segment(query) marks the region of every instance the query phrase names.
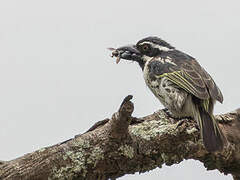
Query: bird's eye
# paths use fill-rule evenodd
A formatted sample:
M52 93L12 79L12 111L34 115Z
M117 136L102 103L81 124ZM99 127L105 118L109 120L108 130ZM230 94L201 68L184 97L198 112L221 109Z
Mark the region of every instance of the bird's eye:
M149 46L146 44L142 46L142 50L146 52L147 51L149 50Z

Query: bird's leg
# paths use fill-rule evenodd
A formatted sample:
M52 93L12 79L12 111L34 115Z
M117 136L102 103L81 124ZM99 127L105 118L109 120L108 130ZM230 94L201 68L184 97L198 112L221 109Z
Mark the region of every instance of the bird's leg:
M169 112L169 109L165 108L163 109L162 109L166 114L167 116L177 121L184 120L188 120L193 118L189 116L181 117L177 117L172 114L170 110Z
M186 122L188 122L194 119L191 117L177 117L172 114L171 111L170 111L166 108L163 109L163 110L169 118L171 118L172 123L177 123L177 128L181 126ZM195 128L199 129L198 127Z
M175 117L174 116L169 110L170 109L164 108L163 110L167 116L173 119L178 119Z

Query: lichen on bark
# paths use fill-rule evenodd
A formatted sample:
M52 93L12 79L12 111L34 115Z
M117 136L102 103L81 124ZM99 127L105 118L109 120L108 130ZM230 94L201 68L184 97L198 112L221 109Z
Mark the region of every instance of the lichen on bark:
M196 122L187 118L181 122L174 120L161 110L142 118L135 118L131 116L134 108L129 96L125 98L118 111L111 119L106 119L98 123L87 132L64 142L55 145L50 147L46 147L32 153L27 154L22 157L6 162L0 162L0 180L44 180L63 179L76 180L87 179L85 180L99 179L103 180L108 179L114 179L122 176L126 174L131 174L137 172L142 173L153 169L157 167L161 168L163 164L170 165L179 163L185 159L194 159L203 162L207 169L217 169L221 172L234 175L236 180L240 175L240 143L240 109L227 114L216 116L220 123L220 127L230 143L225 148L223 152L215 153L208 153L204 147L199 132L196 127Z

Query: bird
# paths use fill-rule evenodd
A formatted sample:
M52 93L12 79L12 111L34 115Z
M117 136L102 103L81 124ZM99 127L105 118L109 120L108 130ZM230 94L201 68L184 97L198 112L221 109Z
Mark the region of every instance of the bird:
M137 62L143 71L143 76L147 86L149 87L152 92L156 97L170 113L175 118L191 117L197 122L202 140L205 147L208 152L222 151L225 143L225 138L213 114L213 111L216 101L223 102L223 96L220 90L208 72L199 64L195 58L179 50L160 38L155 36L151 36L139 40L136 44L132 44L116 48L109 48L112 52L112 57L117 57L117 64L122 59Z

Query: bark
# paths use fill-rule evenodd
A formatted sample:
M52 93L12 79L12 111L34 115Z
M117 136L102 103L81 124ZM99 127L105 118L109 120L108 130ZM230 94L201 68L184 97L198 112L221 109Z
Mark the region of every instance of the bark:
M152 114L142 118L135 118L131 116L134 108L133 104L130 100L132 96L127 96L124 100L119 109L110 119L106 119L97 123L85 133L78 135L71 139L61 143L48 147L43 148L32 153L27 154L22 157L10 161L0 162L0 179L9 180L51 180L55 179L80 180L85 179L90 180L97 179L101 180L110 179L115 179L126 174L132 174L136 172L142 173L162 166L163 164L170 165L179 163L185 159L194 159L202 162L208 170L216 169L225 174L232 174L235 179L239 179L240 175L240 109L234 111L223 115L217 115L216 117L219 122L220 126L228 141L227 145L222 152L214 153L208 153L204 148L196 123L192 119L178 120L172 119L164 110L160 110Z

